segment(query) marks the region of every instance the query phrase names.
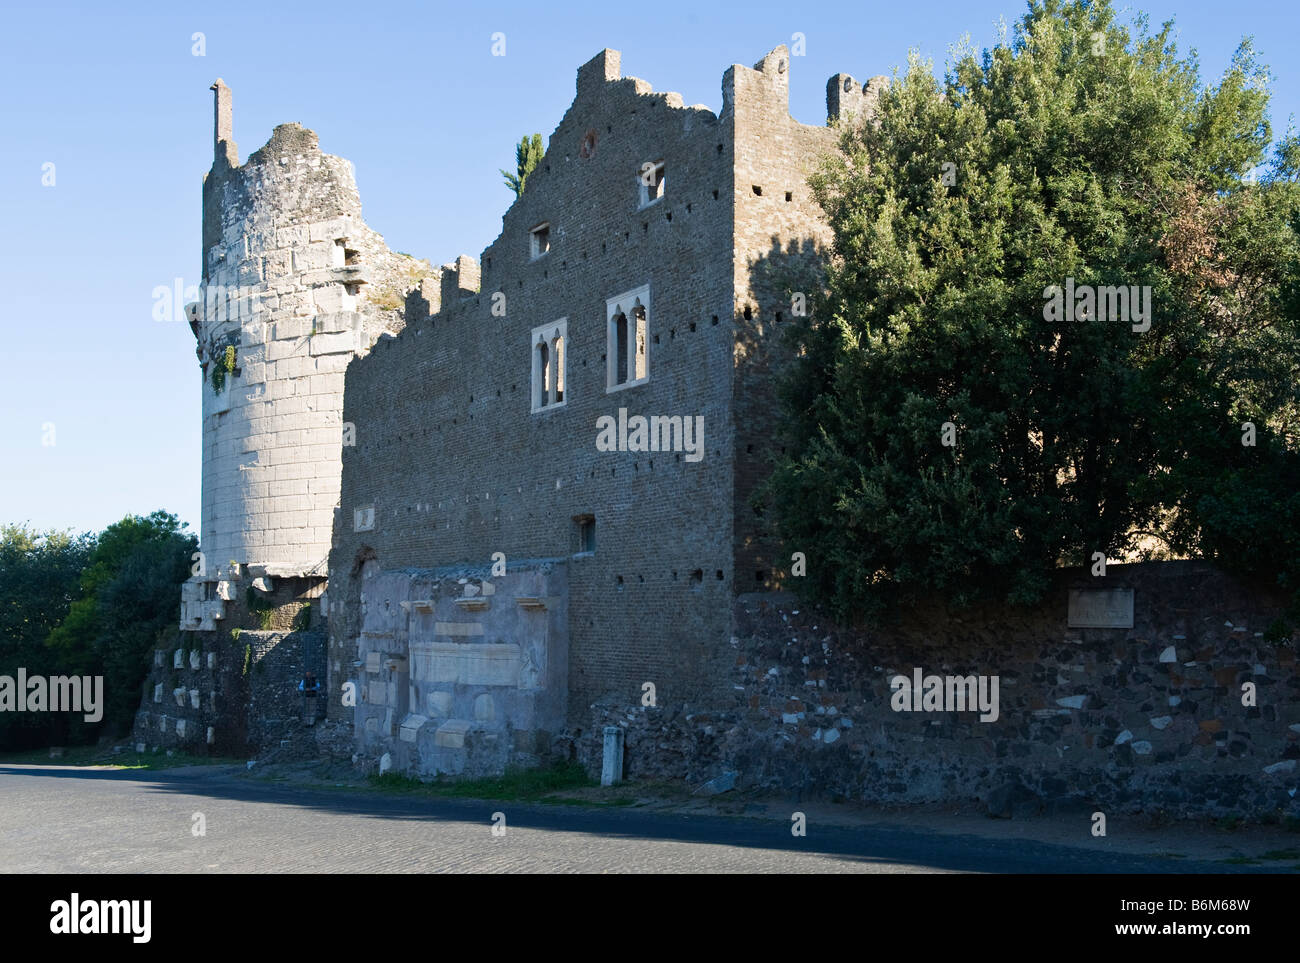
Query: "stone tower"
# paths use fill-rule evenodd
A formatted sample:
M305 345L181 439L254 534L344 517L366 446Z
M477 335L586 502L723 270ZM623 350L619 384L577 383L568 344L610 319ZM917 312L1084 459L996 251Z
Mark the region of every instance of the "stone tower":
M184 588L181 629L208 631L240 621L229 602L270 605L316 597L323 593L335 506L338 502L342 446L353 438L342 422L344 369L355 355L366 352L380 334L400 329L401 294L430 271L427 264L389 251L380 236L365 225L351 162L320 152L316 134L294 123L277 126L269 142L240 165L234 138L231 90L219 78L215 83L214 162L203 183L201 300L187 307L201 370L203 437L201 548L203 559ZM265 597L257 604L249 587Z

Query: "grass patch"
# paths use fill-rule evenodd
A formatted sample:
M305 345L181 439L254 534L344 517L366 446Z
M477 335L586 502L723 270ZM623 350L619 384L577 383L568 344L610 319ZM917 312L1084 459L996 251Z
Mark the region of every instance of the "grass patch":
M1300 850L1293 848L1278 850L1272 850L1261 854L1260 859L1269 860L1285 860L1300 859Z
M426 782L406 775L392 772L368 777L371 785L386 792L419 794L445 798L465 798L522 801L560 801L546 798L565 791L588 788L596 784L577 763L565 763L545 768L508 770L503 776L469 779L441 776L434 780Z

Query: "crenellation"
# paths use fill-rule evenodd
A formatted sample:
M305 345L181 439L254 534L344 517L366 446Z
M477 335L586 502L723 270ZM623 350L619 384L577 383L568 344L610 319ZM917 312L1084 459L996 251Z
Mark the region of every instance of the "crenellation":
M881 92L888 83L888 77L881 75L875 76L860 85L850 74L841 73L833 76L827 82L827 108L828 124L833 126L838 122L869 114L874 111L875 104Z

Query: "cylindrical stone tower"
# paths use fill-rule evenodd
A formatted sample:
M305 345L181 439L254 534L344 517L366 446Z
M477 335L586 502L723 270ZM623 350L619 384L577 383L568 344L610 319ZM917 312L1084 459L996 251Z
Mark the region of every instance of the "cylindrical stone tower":
M320 151L316 134L294 123L277 126L269 142L240 166L234 141L230 89L219 79L215 84L215 159L203 185L203 277L200 302L188 307L202 373L203 452L201 541L202 561L183 594L182 629L212 630L231 615L225 602L239 600L247 585L265 594L280 580L294 580L293 597L313 597L323 590L334 512L340 490L341 446L351 439L342 421L344 372L350 360L386 331L401 327L401 292L429 272L427 264L388 251L381 237L364 225L351 163Z

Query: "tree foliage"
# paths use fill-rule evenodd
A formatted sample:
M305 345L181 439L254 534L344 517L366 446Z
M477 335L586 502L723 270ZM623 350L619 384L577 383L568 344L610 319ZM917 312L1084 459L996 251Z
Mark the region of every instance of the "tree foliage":
M915 55L882 94L873 122L845 124L838 149L811 182L834 232L833 262L813 322L795 329L801 353L783 390L788 449L766 487L785 546L808 555L808 576L794 582L842 616L878 614L892 603L917 603L936 590L958 605L988 598L1026 604L1041 598L1054 567L1135 552L1153 539L1171 553L1204 555L1297 587L1300 509L1297 465L1300 256L1296 141L1288 135L1260 176L1270 141L1267 72L1244 41L1218 85L1202 85L1196 60L1177 55L1171 23L1152 33L1142 17L1130 28L1119 23L1109 2L1035 1L1009 37L982 54L961 46L942 81ZM1150 329L1136 332L1127 319L1047 310L1051 286L1150 288ZM1255 425L1254 446L1243 445L1244 421Z
M515 192L516 197L520 196L523 192L527 178L543 159L545 151L540 133L534 133L531 138L524 136L516 148L517 169L513 174L503 169L499 172L504 176L506 185Z
M15 677L20 666L32 674L51 675L58 669L55 655L44 644L51 630L63 620L79 591L80 575L89 558L95 540L89 535L74 536L66 532L37 532L24 525L0 525L0 674ZM0 712L0 748L23 748L46 743L51 719L42 715Z
M177 630L181 583L187 578L196 540L172 514L159 511L145 517L128 516L97 535L38 534L12 524L0 530L0 674L14 676L20 666L31 675L103 675L103 717L98 724L86 724L82 716L53 713L0 714L0 747L15 748L48 743L85 742L102 732L121 734L131 727L154 646Z

